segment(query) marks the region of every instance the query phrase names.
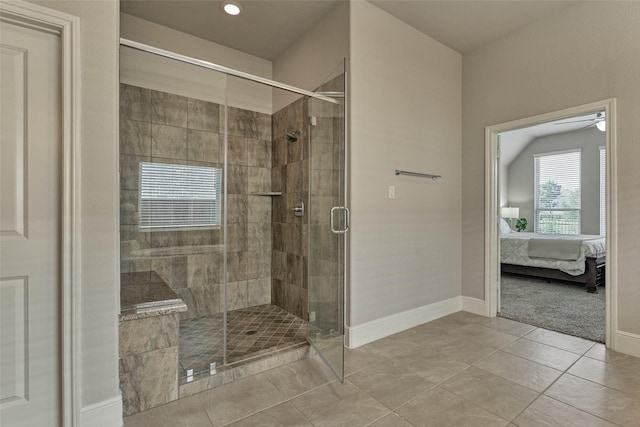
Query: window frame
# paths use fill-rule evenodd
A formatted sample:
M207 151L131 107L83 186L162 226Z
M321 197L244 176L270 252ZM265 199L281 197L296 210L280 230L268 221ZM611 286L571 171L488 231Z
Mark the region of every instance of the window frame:
M539 216L539 212L578 212L577 225L577 235L581 234L582 228L582 148L574 148L576 149L571 149L548 152L538 153L534 155L534 219L534 233L547 234L551 235L556 234L575 234L573 233L543 233L540 231ZM559 208L539 208L539 187L539 168L538 159L545 157L551 157L571 153L578 153L578 180L580 196L579 203L579 207L575 208L569 208L565 207Z
M223 203L221 190L222 186L222 168L213 166L187 165L149 161L151 162L139 162L138 215L138 229L142 232L169 231L177 231L219 229L222 225L222 207ZM161 206L162 209L170 209L174 208L193 211L195 202L206 203L211 203L211 211L205 215L199 214L180 214L185 216L178 219L187 219L191 222L177 223L165 223L158 225L152 225L149 217L154 218L147 210L153 208L153 204L147 208L143 206L149 204L151 199L144 197L145 187L144 179L149 178L144 172L147 165L152 166L148 171L155 167L164 166L173 170L186 169L191 169L192 174L198 170L210 169L213 176L213 182L209 189L214 192L211 198L202 197L208 192L201 189L202 182L193 184L193 197L178 197L174 203L166 202L172 198L165 199L165 206ZM207 214L212 218L210 223L197 223L197 219L207 219ZM191 184L189 179L184 179L183 185ZM177 196L174 192L171 196Z

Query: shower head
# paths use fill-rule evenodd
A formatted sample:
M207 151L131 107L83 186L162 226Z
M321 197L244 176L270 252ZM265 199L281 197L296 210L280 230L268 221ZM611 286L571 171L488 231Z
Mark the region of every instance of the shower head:
M301 133L301 131L299 128L298 130L291 132L284 133L288 141L291 142L296 142Z

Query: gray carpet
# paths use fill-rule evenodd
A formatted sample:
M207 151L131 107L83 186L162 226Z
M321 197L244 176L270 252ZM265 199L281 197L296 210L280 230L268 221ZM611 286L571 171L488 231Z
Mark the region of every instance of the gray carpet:
M583 285L560 281L553 281L547 284L547 280L511 274L503 273L501 281L501 309L500 316L524 323L603 343L605 339L605 288L598 288L598 294L587 293Z

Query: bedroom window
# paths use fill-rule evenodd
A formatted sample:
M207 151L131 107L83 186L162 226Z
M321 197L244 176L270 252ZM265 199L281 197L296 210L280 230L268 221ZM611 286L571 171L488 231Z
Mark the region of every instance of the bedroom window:
M217 168L158 163L141 162L139 172L139 229L166 229L204 227L220 227L221 197L220 193L221 169Z
M539 154L535 156L535 232L543 234L580 234L581 227L580 223L581 197L581 150L559 152Z
M599 169L600 173L600 235L606 235L606 154L605 147L603 146L599 148L600 156L600 165Z

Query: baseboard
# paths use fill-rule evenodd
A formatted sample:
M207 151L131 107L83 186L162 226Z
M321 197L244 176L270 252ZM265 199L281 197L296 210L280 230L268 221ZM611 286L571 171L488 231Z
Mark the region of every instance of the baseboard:
M462 310L462 302L461 297L455 297L450 299L438 302L399 313L378 319L359 325L351 326L346 328L347 340L346 338L347 347L351 348L355 348L433 320Z
M488 308L486 302L482 300L472 297L462 296L462 310L474 314L484 316L488 316Z
M622 331L616 331L616 338L615 342L617 347L613 350L623 353L631 355L636 357L640 357L640 335L626 332Z
M120 395L113 398L84 407L80 410L80 426L85 427L119 427L123 425L123 415L122 398Z

